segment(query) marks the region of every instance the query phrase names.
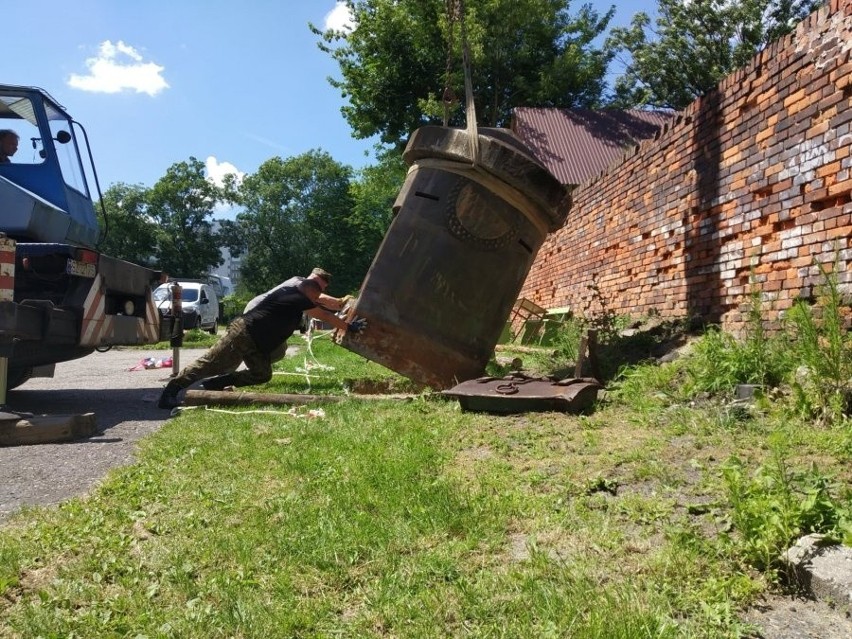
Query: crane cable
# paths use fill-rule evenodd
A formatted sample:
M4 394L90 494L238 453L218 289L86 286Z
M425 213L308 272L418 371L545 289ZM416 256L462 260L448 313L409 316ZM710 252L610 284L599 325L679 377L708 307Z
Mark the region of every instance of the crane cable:
M448 49L445 87L443 100L444 106L444 126L448 126L449 116L449 109L455 97L450 86L450 76L452 68L455 24L458 23L461 37L462 53L462 63L464 75L465 95L466 106L465 110L466 124L466 130L470 143L471 158L474 168L479 162L479 146L477 120L473 93L469 46L467 40L465 20L464 0L447 0L446 4L448 19Z
M453 66L454 40L454 26L456 19L455 13L457 0L446 0L446 9L448 22L447 35L447 54L445 76L445 84L442 98L443 108L443 126L448 127L450 116L450 110L456 100L456 96L451 85L451 77Z

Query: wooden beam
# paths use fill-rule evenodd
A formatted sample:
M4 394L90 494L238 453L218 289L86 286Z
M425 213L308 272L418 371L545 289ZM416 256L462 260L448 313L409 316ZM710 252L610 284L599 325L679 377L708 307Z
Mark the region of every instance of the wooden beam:
M304 405L314 403L336 403L349 400L366 401L394 400L399 401L410 401L419 395L411 394L351 394L343 396L339 395L322 395L265 393L238 391L223 391L189 390L185 394L183 404L189 406L218 405L231 406L254 405Z
M288 394L232 391L187 390L185 395L183 404L192 406L207 405L220 405L231 406L260 404L283 405L303 405L313 403L333 403L343 401L346 397L328 395Z
M94 413L71 415L20 415L12 413L0 413L0 446L13 446L71 441L93 436L98 432L97 421Z

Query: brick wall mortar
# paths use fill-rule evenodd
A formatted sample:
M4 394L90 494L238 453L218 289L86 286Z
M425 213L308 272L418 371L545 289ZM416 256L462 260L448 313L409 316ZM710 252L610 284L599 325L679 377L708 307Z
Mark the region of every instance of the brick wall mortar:
M615 313L636 316L658 313L671 319L697 314L735 333L742 331L753 286L760 285L771 326L796 299L820 281L815 262L831 264L839 252L843 285L852 283L852 249L848 249L852 217L852 0L832 0L829 5L809 16L794 31L755 56L749 65L722 80L716 89L692 103L654 139L627 149L621 161L575 189L573 207L565 227L546 238L520 294L546 308L570 306L582 314L597 308L590 286L594 283Z

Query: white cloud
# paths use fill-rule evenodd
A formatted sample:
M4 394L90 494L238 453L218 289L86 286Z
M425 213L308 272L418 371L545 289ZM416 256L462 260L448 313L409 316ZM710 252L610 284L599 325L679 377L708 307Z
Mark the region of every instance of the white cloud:
M336 2L335 7L324 17L324 26L325 30L333 30L337 31L346 30L350 31L354 29L355 25L354 19L348 8L344 2Z
M154 96L170 86L161 75L165 68L152 62L146 62L141 54L133 47L120 40L115 44L108 40L100 44L97 56L86 59L85 64L89 71L88 75L71 74L67 84L73 88L91 92L114 93L129 90Z
M224 182L224 177L230 174L235 175L238 184L245 178L245 172L239 171L236 166L228 162L220 162L213 156L209 156L206 160L205 165L207 173L207 179L217 186L222 186Z

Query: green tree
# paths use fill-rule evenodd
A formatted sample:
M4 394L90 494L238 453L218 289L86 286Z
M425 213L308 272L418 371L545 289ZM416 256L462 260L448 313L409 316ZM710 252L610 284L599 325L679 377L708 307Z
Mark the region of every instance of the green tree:
M220 189L205 177L204 163L191 156L188 161L173 164L162 178L148 191L148 212L158 225L156 236L156 253L162 270L173 276L191 278L199 278L205 275L210 269L222 263L220 251L220 238L213 230L212 217L214 208L221 198Z
M359 285L363 274L352 267L352 257L357 255L358 247L353 238L357 229L352 223L353 200L350 192L351 168L335 161L326 152L314 150L286 159L275 157L264 162L256 173L245 177L240 187L239 201L245 209L236 216L246 242L246 254L241 263L241 277L246 289L256 293L267 289L294 275L307 275L314 266L321 266L335 274L330 291L344 293Z
M449 17L446 0L345 0L357 24L352 31L313 31L321 37L319 46L337 61L343 79L329 79L349 103L341 109L357 138L368 138L378 134L382 143L399 147L418 126L443 121L442 96L447 85L456 96L464 96L460 21ZM590 107L597 105L605 88L605 73L612 55L593 44L610 22L614 8L602 16L586 3L575 18L569 14L567 0L466 0L463 19L471 58L472 84L479 126L506 126L515 106ZM449 124L464 125L463 99L456 102Z
M350 189L355 204L349 221L353 231L354 253L351 259L355 272L365 275L391 222L393 214L393 206L405 179L407 168L400 151L395 149L378 150L377 163L362 169Z
M615 81L613 104L620 107L651 106L662 108L682 109L698 97L715 87L721 79L749 62L756 53L781 36L791 31L796 23L822 4L823 0L721 0L659 0L656 27L652 29L650 17L644 12L636 13L629 27L613 29L607 45L617 52L616 59L622 63L625 72Z
M110 186L103 194L102 203L106 211L106 219L103 223L104 234L99 245L99 250L108 255L131 262L159 269L157 257L155 252L157 231L156 223L148 214L147 197L148 189L141 185L130 185L123 183L117 183Z

